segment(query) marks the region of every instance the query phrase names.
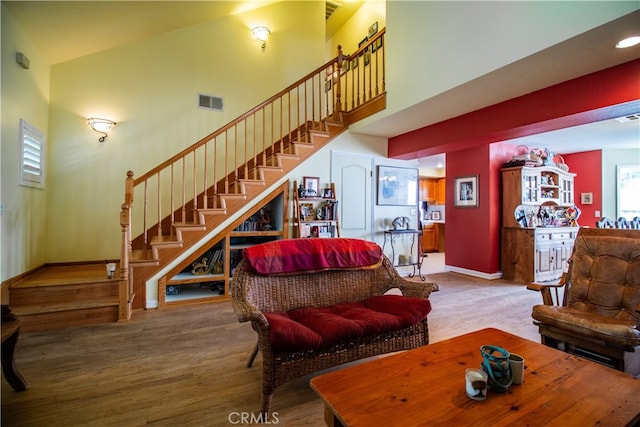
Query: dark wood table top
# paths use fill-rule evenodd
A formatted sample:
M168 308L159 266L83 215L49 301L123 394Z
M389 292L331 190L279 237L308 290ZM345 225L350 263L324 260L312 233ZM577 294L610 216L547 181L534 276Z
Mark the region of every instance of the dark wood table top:
M462 426L535 425L538 419L548 425L569 426L605 425L610 426L626 426L640 421L640 380L629 375L496 329L488 328L412 350L373 360L318 376L311 380L311 386L325 401L325 422L331 426L369 427L375 425L386 426L457 425ZM481 363L481 345L496 345L523 356L525 360L524 382L520 385L512 385L507 393L488 392L486 401L475 401L468 398L465 392L465 368L479 368Z

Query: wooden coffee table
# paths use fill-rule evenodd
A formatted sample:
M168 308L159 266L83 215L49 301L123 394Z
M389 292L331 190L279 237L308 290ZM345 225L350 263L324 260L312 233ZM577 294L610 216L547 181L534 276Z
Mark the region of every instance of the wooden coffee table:
M640 380L618 371L539 344L496 329L484 329L451 339L317 376L311 380L311 386L325 401L325 423L330 426L367 427L371 426L472 425L534 425L538 419L546 424L562 426L590 425L623 426L640 422ZM468 398L465 392L465 367L479 368L481 361L480 346L488 344L500 346L525 358L524 384L511 386L508 392L501 394L489 391L485 401L475 401Z

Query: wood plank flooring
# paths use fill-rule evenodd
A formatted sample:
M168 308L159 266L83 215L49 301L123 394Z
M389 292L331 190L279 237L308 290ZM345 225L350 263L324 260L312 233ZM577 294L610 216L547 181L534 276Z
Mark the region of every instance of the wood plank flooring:
M258 413L262 381L260 355L251 369L245 366L255 341L255 333L248 324L237 322L229 302L136 311L131 321L21 334L16 351L16 365L29 384L27 392L15 392L2 380L2 426L73 426L80 425L103 426L217 426L240 425L242 413ZM429 273L428 280L439 283L441 290L431 295L433 310L429 316L430 337L433 342L485 327L496 327L536 341L540 339L530 317L531 306L540 302L540 296L519 284L512 284L502 280L486 281L454 273L442 273L437 256L432 256L423 270ZM281 426L323 426L323 403L308 386L311 375L284 385L276 390L272 407Z

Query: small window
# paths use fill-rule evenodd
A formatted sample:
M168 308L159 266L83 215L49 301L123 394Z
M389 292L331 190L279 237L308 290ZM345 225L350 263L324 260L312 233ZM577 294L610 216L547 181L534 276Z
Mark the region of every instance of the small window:
M629 220L635 217L640 217L640 198L637 197L640 192L640 165L617 165L618 173L617 181L618 197L618 213L617 217L624 217Z
M44 188L44 153L45 143L44 135L34 127L21 118L20 123L20 139L21 143L20 160L20 169L19 184L25 186L40 188Z

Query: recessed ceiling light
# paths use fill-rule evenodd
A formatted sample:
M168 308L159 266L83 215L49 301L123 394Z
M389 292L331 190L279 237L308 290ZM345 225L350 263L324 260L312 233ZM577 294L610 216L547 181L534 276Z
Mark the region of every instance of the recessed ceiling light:
M624 39L620 41L616 44L616 48L626 48L634 46L638 44L640 44L640 36L632 36L634 37L629 37Z

